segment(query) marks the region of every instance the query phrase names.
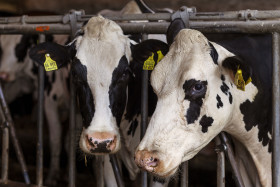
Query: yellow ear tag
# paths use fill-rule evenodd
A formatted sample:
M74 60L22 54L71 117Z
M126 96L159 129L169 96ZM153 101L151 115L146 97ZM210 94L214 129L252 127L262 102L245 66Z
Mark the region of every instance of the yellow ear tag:
M161 60L164 56L160 50L158 52L157 50L158 57L157 64L160 60L161 62Z
M85 165L87 168L87 159L85 154Z
M143 70L153 70L154 68L155 62L153 56L154 58L154 54L153 52L151 56L149 56L149 57L145 62L144 60Z
M57 67L57 66L56 62L53 60L51 58L49 54L45 54L46 59L44 63L45 70L47 71L51 71L59 69Z
M243 91L245 91L245 86L251 82L252 80L250 76L246 82L245 82L243 78L242 71L243 70L239 69L239 66L235 75L234 82L234 83L237 87L239 89Z

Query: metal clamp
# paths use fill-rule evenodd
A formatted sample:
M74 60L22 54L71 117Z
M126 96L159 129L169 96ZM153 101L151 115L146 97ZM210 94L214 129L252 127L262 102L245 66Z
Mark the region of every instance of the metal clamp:
M172 14L171 19L171 21L176 20L174 19L180 18L182 19L186 27L189 28L189 13L194 13L196 12L196 8L195 7L189 8L185 6L184 6L180 8L181 9Z
M247 21L253 20L257 20L256 16L258 11L257 10L253 10L247 9L248 10L243 10L239 11L238 16L240 19Z

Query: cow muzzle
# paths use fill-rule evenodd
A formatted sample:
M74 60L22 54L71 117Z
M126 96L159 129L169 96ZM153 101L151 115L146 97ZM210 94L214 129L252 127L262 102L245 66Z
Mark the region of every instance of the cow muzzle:
M117 137L115 134L108 132L95 132L87 134L86 133L85 138L86 146L90 153L95 154L100 154L113 153L117 151L116 149L117 145Z
M9 80L9 73L5 72L0 72L0 79L6 82L10 81Z
M161 169L160 165L161 165L156 152L152 152L144 150L140 151L139 149L135 154L135 161L138 167L149 172L155 173L153 172L156 172L160 167Z

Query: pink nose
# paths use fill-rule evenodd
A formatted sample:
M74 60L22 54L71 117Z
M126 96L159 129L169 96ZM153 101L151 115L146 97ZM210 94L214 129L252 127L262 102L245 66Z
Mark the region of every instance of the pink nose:
M109 153L114 152L115 149L117 144L117 138L115 134L107 132L93 132L95 133L88 134L85 136L86 140L85 139L88 150L92 153L101 153L99 154L105 153Z
M9 73L5 72L0 72L0 79L4 81L8 81L9 79Z
M149 172L155 172L156 169L158 169L160 162L156 153L144 150L140 151L138 149L135 154L135 161L138 167L142 169L147 170Z

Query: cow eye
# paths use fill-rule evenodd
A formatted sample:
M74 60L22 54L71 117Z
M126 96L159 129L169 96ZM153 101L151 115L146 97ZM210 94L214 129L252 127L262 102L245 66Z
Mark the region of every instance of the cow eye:
M193 90L196 91L201 91L202 90L204 85L200 83L196 83L198 84L195 84Z
M202 82L198 82L194 84L192 88L192 93L191 91L192 95L198 95L202 94L206 91L206 87L204 83Z

